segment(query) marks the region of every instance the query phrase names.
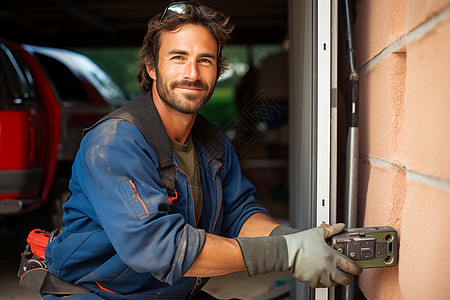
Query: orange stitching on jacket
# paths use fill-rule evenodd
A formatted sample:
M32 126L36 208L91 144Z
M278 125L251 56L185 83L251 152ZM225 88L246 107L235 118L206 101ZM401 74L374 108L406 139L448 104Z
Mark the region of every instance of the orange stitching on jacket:
M149 215L149 213L147 209L147 208L139 195L135 185L131 179L129 181L131 184L138 198L145 210L147 215Z
M169 197L168 202L169 200L169 204L170 206L173 202L174 201L178 199L178 195L176 190L173 192L175 192L175 196Z
M104 287L97 281L95 281L95 282L99 288L103 290L114 294L119 294L115 292L108 289Z

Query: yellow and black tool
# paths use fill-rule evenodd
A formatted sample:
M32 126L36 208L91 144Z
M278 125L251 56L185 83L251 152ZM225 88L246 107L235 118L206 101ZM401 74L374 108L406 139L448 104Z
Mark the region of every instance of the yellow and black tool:
M398 265L398 236L396 230L389 226L382 226L380 227L370 227L346 229L343 233L332 237L330 241L330 246L353 260L363 269L369 268L390 267Z

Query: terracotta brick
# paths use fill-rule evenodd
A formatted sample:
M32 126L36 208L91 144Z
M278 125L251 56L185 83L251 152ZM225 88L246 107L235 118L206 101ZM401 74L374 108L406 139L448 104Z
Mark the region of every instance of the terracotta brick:
M396 52L386 57L360 74L360 104L359 108L360 116L360 150L361 154L382 159L400 165L404 165L405 150L404 143L404 130L403 126L404 114L404 95L406 72L406 54L403 52Z
M374 226L383 226L381 225L391 226L399 230L400 228L400 218L406 191L406 178L405 171L399 168L381 165L370 161L366 158L361 158L359 166L358 205L358 226L363 226L367 227Z
M425 174L435 177L450 180L450 140L449 136L450 120L450 86L449 82L450 74L450 57L448 50L450 46L450 20L436 26L434 30L421 38L410 43L407 47L407 68L405 102L405 138L407 162L407 168Z
M355 23L353 27L357 61L358 66L362 66L368 61L383 50L384 48L404 35L405 22L406 18L406 0L366 0L360 1L356 7L356 16Z
M448 5L450 4L450 0L426 0L428 1L420 0L408 0L406 3L406 32L408 32L438 13Z
M402 293L405 299L448 299L450 292L450 274L448 270L450 263L450 257L447 250L450 246L449 234L450 230L450 225L448 213L450 209L450 194L422 183L408 181L408 189L402 217L399 263L399 280Z
M358 225L366 227L375 226L392 226L401 234L401 214L406 194L406 175L404 170L394 167L386 166L371 162L366 158L361 158L359 170ZM398 267L392 268L384 268L380 269L364 270L359 279L359 285L365 296L369 299L402 299L400 287L398 279Z
M402 295L399 283L399 271L398 267L391 267L387 268L365 269L359 277L359 284L360 288L364 295L368 299L393 299L398 300L405 299Z

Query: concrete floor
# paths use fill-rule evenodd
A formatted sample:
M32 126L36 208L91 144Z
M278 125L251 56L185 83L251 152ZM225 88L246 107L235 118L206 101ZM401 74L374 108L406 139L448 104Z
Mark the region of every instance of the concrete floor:
M0 231L0 266L1 264L0 273L0 299L9 300L13 299L26 300L30 300L41 299L39 293L29 289L20 286L17 274L20 261L20 254L17 249L13 231L2 228Z
M271 289L286 283L290 277L287 273L272 273L249 278L246 272L240 272L210 279L204 288L205 291L220 299L228 299L232 298L247 299L251 299L258 295L263 294ZM20 254L16 249L14 239L14 233L10 230L0 229L0 262L1 266L0 273L0 300L10 300L14 299L23 300L30 300L41 299L40 294L29 289L19 286L17 274L20 258Z
M289 283L290 277L289 273L277 272L261 275L250 278L248 277L247 272L239 272L219 277L211 278L203 289L207 292L219 299L229 299L233 298L242 299L252 299L273 289L281 285Z

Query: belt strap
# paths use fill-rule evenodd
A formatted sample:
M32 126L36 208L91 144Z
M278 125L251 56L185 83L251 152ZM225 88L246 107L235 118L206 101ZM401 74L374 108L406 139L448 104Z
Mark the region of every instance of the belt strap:
M28 288L32 289L41 293L45 293L59 295L72 295L77 294L88 293L93 292L88 289L81 286L70 283L57 278L46 269L42 268L36 268L28 271L21 276L20 281L20 285Z

